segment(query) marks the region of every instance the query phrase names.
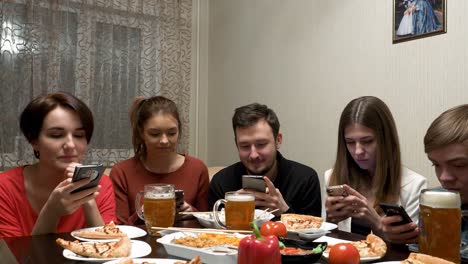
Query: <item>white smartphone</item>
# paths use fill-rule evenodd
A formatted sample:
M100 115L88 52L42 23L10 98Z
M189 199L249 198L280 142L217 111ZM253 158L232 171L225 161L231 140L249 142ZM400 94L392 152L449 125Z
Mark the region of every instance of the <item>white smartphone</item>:
M252 189L261 192L265 192L266 190L266 184L264 179L262 178L265 176L251 175L243 175L242 178L242 188L245 189Z

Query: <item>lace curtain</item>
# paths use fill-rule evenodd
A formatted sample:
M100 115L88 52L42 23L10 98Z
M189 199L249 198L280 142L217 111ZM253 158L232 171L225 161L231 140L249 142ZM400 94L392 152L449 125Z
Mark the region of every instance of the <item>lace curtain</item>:
M186 154L188 146L188 132L190 93L191 38L191 0L16 0L0 2L0 113L0 170L34 162L32 149L19 130L19 115L29 101L38 95L60 90L74 94L88 105L94 113L95 128L85 163L102 163L108 167L132 156L131 133L128 117L129 108L135 96L163 95L175 101L179 108L182 124L182 135L178 150Z

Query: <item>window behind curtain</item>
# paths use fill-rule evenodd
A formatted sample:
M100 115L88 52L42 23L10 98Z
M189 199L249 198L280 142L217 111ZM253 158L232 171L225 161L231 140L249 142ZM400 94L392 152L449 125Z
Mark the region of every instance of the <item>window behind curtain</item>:
M154 0L116 1L95 1L69 0L60 1L48 0L26 1L0 1L0 112L0 170L34 162L32 149L19 130L19 115L29 101L38 95L59 90L70 92L85 102L93 112L95 120L95 129L85 163L102 163L108 166L132 156L131 133L128 115L129 108L134 98L139 95L147 97L161 94L174 100L178 106L181 116L183 132L179 148L180 152L186 152L188 145L188 123L190 99L191 33L191 0Z

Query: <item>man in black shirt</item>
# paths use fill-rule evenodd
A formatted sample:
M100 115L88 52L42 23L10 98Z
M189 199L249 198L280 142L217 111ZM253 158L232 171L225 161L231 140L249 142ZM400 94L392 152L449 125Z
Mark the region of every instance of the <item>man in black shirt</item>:
M282 135L279 131L280 126L279 121L275 113L265 105L255 103L236 108L232 121L236 144L241 161L227 167L215 174L210 183L208 201L211 208L218 199L223 199L226 192L242 189L242 175L260 175L264 177L267 187L265 192L254 192L256 199L256 207L262 209L269 208L273 210L278 209L274 214L278 216L284 213L293 213L320 216L321 208L320 183L315 170L303 164L285 159L278 150L282 142Z

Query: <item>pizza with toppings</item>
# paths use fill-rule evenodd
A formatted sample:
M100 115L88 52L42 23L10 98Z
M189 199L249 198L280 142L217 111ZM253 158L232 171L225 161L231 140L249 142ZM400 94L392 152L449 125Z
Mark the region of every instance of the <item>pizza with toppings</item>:
M410 253L409 257L401 262L403 264L454 264L453 262L449 261L436 257L424 254L418 253Z
M298 230L303 229L320 228L323 222L323 218L308 215L294 214L282 214L281 217L281 222L286 225L287 230Z
M385 242L379 237L373 234L369 234L366 238L366 240L354 241L348 242L351 244L356 247L356 248L359 252L360 258L379 257L383 257L387 251L387 247ZM328 245L327 249L325 251L326 254L328 254L330 250L330 248L334 245Z
M78 255L86 257L97 258L112 258L129 257L131 250L131 240L126 236L115 242L87 242L69 241L59 238L56 241L57 244L64 248L69 250Z
M73 235L80 238L95 239L116 239L121 238L127 236L126 233L122 232L114 223L112 220L111 222L107 224L102 227L99 227L93 230L81 230L73 232Z

